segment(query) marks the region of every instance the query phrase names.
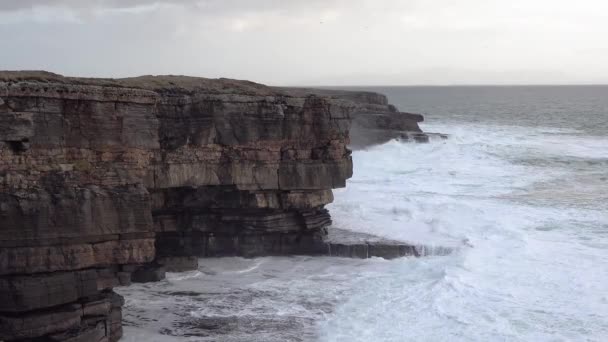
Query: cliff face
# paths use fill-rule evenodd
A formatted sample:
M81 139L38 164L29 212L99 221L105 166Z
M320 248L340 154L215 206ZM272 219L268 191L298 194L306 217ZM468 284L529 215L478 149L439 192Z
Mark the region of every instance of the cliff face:
M325 89L293 88L283 88L283 90L295 96L302 96L306 94L316 94L330 99L334 101L343 101L352 104L350 139L350 148L358 149L373 145L385 143L393 139L410 140L417 142L428 142L428 135L422 132L418 124L424 120L423 115L403 112L399 111L395 106L390 104L386 96L378 93L362 91L349 91Z
M332 201L332 188L343 187L353 171L348 142L349 113L353 105L306 94L291 94L250 82L179 77L145 77L117 80L79 79L38 72L0 72L0 341L45 337L51 340L89 341L116 340L121 336L121 297L112 292L112 287L135 280L153 280L157 275L144 271L162 265L176 269L192 267L198 256L289 254L316 254L326 252L320 242L331 219L324 205Z

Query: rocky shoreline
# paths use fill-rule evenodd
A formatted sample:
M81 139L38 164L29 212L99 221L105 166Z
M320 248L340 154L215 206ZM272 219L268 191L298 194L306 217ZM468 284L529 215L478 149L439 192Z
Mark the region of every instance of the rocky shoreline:
M424 136L418 126L421 116L398 112L383 95L371 93L330 92L271 87L245 81L174 76L148 76L126 79L97 79L69 78L47 72L0 72L0 340L97 341L116 341L122 336L122 298L111 290L117 286L163 279L165 271L196 270L199 257L287 255L330 255L354 257L421 255L413 246L389 243L344 244L326 239L332 219L324 206L333 200L332 189L345 186L353 171L349 146L360 147L381 140L366 141L369 132L351 135L350 130L375 130Z

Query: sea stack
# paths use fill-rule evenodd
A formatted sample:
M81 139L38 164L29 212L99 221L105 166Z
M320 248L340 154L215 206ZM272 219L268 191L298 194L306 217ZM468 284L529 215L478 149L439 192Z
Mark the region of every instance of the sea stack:
M111 290L114 286L163 278L163 268L178 270L196 267L196 257L232 255L243 256L326 253L322 240L331 221L325 205L333 200L332 189L342 187L352 174L352 160L347 146L351 104L308 94L298 96L251 82L171 76L148 76L121 80L70 78L44 72L0 72L0 341L39 339L54 341L116 341L122 336L121 317L122 298Z

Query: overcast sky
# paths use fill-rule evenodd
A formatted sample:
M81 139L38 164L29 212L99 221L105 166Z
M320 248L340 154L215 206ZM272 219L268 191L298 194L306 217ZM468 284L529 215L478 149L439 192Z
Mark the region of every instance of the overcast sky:
M209 77L227 77L280 85L351 85L608 83L608 1L600 0L274 0L0 0L0 69L42 69L73 76L123 77L144 74L181 74Z

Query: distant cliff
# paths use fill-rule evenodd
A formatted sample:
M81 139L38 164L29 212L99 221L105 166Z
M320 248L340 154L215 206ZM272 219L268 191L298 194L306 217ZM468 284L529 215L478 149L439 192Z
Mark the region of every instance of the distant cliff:
M314 94L331 99L333 101L343 101L352 104L351 118L352 122L350 130L350 142L349 147L356 149L364 148L368 146L385 143L393 139L399 139L404 141L427 142L429 138L427 134L423 133L418 124L424 120L423 115L403 112L399 111L395 106L390 104L386 96L378 93L363 91L352 91L325 89L303 88L279 88L294 96L302 96L306 94Z
M163 266L174 269L194 268L197 257L226 255L317 254L331 219L324 206L333 200L331 188L344 187L346 179L352 176L352 160L347 146L351 103L304 93L296 95L251 82L168 76L113 80L72 78L41 72L0 72L0 340L41 339L57 341L114 341L120 338L122 298L111 291L114 286L163 277L153 272Z

